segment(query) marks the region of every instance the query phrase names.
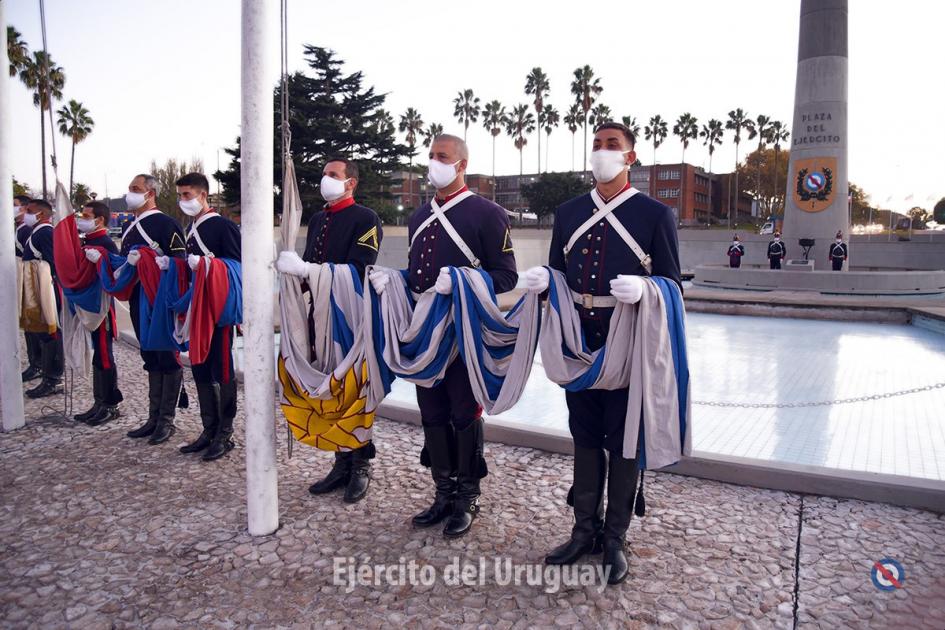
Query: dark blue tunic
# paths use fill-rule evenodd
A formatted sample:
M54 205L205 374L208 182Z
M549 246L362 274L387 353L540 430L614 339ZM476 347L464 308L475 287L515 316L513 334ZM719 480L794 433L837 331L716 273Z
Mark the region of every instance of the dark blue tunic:
M53 228L47 223L34 225L25 243L22 260L27 261L39 259L45 261L49 264L53 278L57 279L53 249ZM34 247L41 255L37 257L33 251Z
M18 245L15 249L16 256L22 258L26 243L30 235L32 228L22 224L17 227L15 235L16 241Z
M315 213L309 221L305 250L301 259L307 262L318 263L351 264L355 266L357 274L363 277L365 267L375 263L383 236L381 221L374 210L355 203L350 205L339 204L340 209L325 208Z
M111 237L109 237L106 230L98 230L85 236L83 244L87 246L92 246L101 247L113 254L118 254L118 249Z
M599 221L578 239L566 259L563 250L573 233L597 211L589 192L562 204L556 211L549 257L549 266L566 274L569 288L578 293L599 296L610 296L610 281L620 275L647 275L638 258L606 220ZM669 207L641 193L637 193L611 213L629 232L652 261L652 275L666 277L676 282L682 289L675 217ZM593 349L600 347L605 340L613 308L586 309L580 306L579 310L588 345Z
M165 256L182 257L185 253L185 243L183 230L176 220L162 213L158 212L143 219L140 223L148 236L156 242ZM133 246L140 245L149 246L136 228L127 229L123 235L120 250L120 255L127 256Z
M234 222L220 215L207 219L196 228L202 242L214 257L241 260L241 232ZM195 238L188 228L188 237L186 243L187 254L193 254L199 256L209 255L201 249Z
M502 207L477 195L473 195L447 211L447 216L457 232L480 261L481 269L489 274L496 294L506 292L516 287L518 276L510 233L510 225L507 213ZM445 266L469 267L471 263L449 236L439 221L433 221L418 237L408 255L408 284L411 291L422 292L434 285L441 268ZM431 203L426 203L414 212L409 221L409 239L413 238L414 233L432 212Z

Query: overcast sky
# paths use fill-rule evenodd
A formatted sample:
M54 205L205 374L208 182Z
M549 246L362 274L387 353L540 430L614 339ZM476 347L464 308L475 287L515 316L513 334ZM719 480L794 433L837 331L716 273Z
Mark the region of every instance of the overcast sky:
M484 102L496 98L508 106L531 101L524 93L525 76L532 67L541 66L551 78L551 102L563 113L572 101L569 89L573 69L589 63L605 87L600 99L618 116L632 114L642 123L657 112L671 121L687 110L703 122L712 117L725 121L727 111L740 106L753 116L762 113L792 124L799 1L760 2L754 0L564 3L482 0L474 3L362 0L353 4L289 0L290 60L292 70L303 68L302 44L309 43L331 48L380 91L389 93L388 108L396 118L409 106L417 107L426 122L440 122L448 132L463 134L452 114L452 100L460 89L471 88ZM49 53L66 71L64 98L83 101L96 122L94 133L76 149L76 180L103 194L122 194L132 174L146 169L152 159L202 157L208 173L216 169L218 149L232 145L240 129L240 2L236 0L46 0ZM945 99L945 49L941 42L945 3L922 0L901 0L895 3L850 2L849 174L881 206L902 209L917 205L929 208L945 193L945 128L940 117ZM40 186L39 115L26 89L17 80L13 95L14 175L37 190ZM20 30L32 50L42 47L37 0L5 0L7 22ZM491 172L491 136L478 124L469 130L470 172ZM550 169L569 170L571 163L571 133L561 127L551 135ZM518 173L519 156L509 137L503 134L497 140L497 173ZM736 154L730 135L714 156L713 171L731 170ZM655 156L660 163L679 162L682 145L671 135ZM686 161L708 167L707 153L699 140L687 150ZM533 133L525 149L525 172L537 169L536 139ZM68 178L68 143L58 135L60 161ZM642 139L637 148L644 163L652 162L652 145ZM582 139L579 131L575 147L580 165ZM754 143L742 144L741 155Z

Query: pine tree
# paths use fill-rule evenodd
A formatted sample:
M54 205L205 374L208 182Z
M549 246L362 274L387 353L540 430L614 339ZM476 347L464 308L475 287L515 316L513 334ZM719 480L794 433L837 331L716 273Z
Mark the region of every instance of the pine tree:
M379 210L390 203L391 196L388 191L391 173L401 167L409 149L397 142L391 116L384 108L386 94L377 94L372 86L365 88L363 74L359 71L346 75L342 69L344 63L332 50L306 44L303 51L311 72L297 72L288 78L291 145L301 199L307 216L323 204L317 188L327 158L342 157L356 161L360 171L358 188L355 194L359 202ZM224 196L228 203L238 203L240 195L240 142L238 137L234 148L225 149L232 159L226 171L218 171L213 175L222 183ZM276 186L281 188L281 86L275 89L274 152L274 169ZM275 208L281 208L281 200L277 195Z

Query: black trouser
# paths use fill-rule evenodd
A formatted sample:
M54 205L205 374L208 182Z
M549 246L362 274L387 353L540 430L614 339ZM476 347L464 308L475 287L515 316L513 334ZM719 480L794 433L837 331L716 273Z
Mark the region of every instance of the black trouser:
M602 448L614 454L621 455L623 450L624 429L626 421L629 387L615 390L606 390L590 389L573 392L566 392L566 399L569 411L569 426L575 445L585 448Z
M463 430L481 415L482 409L476 401L472 392L467 371L461 359L457 357L447 369L443 381L431 388L417 386L417 399L423 426L443 426L451 423L456 430Z
M139 349L140 355L144 362L144 370L150 372L172 373L180 369L180 364L176 352L172 351L152 351ZM140 342L140 291L136 289L133 291L129 301L129 307L134 331L137 338Z
M844 259L842 258L832 258L832 271L841 271L843 267Z
M115 326L114 314L111 310L106 316L101 325L94 331L90 333L93 350L93 367L105 375L104 386L102 394L102 403L109 406L116 405L124 399L117 385L117 368L114 360L113 347L113 333Z
M53 334L43 332L37 333L26 333L33 336L41 358L41 367L44 379L56 381L61 380L64 369L64 355L61 330Z
M770 263L770 269L781 269L781 258L779 257L772 257L769 259Z
M741 263L741 258L739 257L730 257L730 268L739 268Z
M41 345L39 337L39 333L24 331L24 335L27 354L28 366L41 370L42 368Z
M191 366L193 376L195 383L212 383L225 384L234 379L234 366L232 349L234 328L230 326L216 327L213 333L209 350L206 360L202 363Z

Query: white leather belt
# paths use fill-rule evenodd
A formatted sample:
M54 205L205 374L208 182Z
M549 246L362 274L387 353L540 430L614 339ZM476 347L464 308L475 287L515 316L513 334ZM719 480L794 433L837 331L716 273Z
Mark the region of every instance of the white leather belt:
M586 309L597 308L614 308L617 304L617 299L613 296L608 295L602 296L587 294L582 294L575 291L571 290L571 295L574 302L581 305Z

